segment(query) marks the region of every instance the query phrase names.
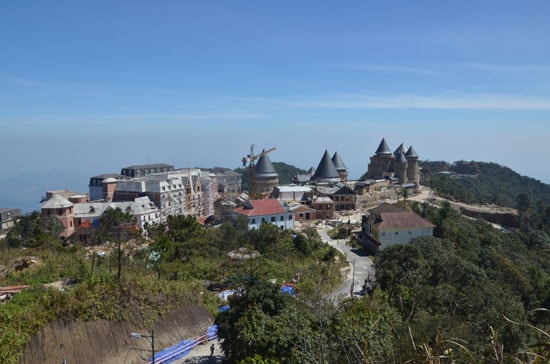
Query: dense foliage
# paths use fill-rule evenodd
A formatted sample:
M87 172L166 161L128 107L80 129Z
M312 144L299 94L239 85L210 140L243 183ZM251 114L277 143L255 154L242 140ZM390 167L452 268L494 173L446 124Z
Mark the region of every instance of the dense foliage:
M549 313L542 314L538 309L550 307L550 244L530 247L528 234L521 231L503 233L485 222L468 220L457 216L447 204L438 209L426 204L417 204L413 207L417 212L437 224L436 237L417 238L411 245L397 245L384 249L377 258L377 278L381 289L388 293L389 304L398 310L402 319L414 342L426 344L438 355L444 355L443 350L454 349L453 359L459 362L470 362L472 355L478 361L494 360L494 351L496 347L504 357L527 361L532 357L523 352L528 348L536 348L548 358L548 337L529 326L536 326L548 332L550 321ZM404 350L405 357L411 357L413 353ZM487 338L492 338L494 345L488 345ZM459 338L459 342L452 343L447 340ZM411 348L405 344L404 349Z
M462 161L451 164L439 161L424 161L420 163L422 170L422 183L430 187L440 195L458 201L481 204L490 203L514 208L518 207L518 195L523 192L534 207L540 203L546 205L550 204L550 186L535 179L520 175L509 168L494 163L480 162L466 162ZM442 174L437 172L451 172Z
M0 278L0 286L27 285L31 287L14 296L12 300L0 306L0 363L15 363L26 342L44 323L61 318L87 320L103 319L121 321L130 321L137 325L149 326L160 317L188 302L199 302L215 312L221 303L214 293L207 294L206 286L213 282L219 283L221 287L235 286L242 277L256 277L260 279L281 282L299 277L298 286L303 287L304 292L311 291L321 270L317 262L334 260L333 269L323 271L327 281L336 285L340 278L335 250L321 242L316 230L311 229L299 234L279 230L268 223L256 231L247 231L244 224L225 223L217 228L200 225L192 216L170 216L166 223L150 226L148 234L154 241L147 244L135 233L130 216L119 210L112 210L105 214L92 241L95 245L90 247L66 246L50 230L50 223L41 220L41 215L35 214L22 218L12 230L18 233L0 241L1 263L9 267L7 276ZM255 259L242 260L230 258L228 252L241 248L259 252L260 256ZM29 256L37 264L16 272L11 263L22 256ZM68 281L72 283L64 289L50 288L44 284Z

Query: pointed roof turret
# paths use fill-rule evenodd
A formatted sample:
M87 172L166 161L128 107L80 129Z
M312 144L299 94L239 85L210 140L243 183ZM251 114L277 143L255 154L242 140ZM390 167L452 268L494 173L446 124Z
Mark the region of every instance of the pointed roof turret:
M331 159L329 154L326 149L325 152L311 180L315 180L323 182L340 182L340 175L337 170L336 167Z
M385 140L385 138L383 138L378 147L375 153L377 155L390 155L392 154L390 149L389 149L388 145Z
M261 177L274 177L278 176L278 174L275 169L267 154L263 154L258 160L258 161L255 167L255 172L256 176ZM266 151L264 150L261 152L263 153Z
M406 153L407 151L406 146L405 148L404 143L401 143L399 147L395 150L393 154L396 156L397 156L401 153Z
M347 167L346 167L337 151L336 151L331 159L334 164L335 168L336 166L337 171L343 171L347 170Z
M405 155L407 156L405 157L410 157L415 158L413 157L418 157L418 155L412 145L411 145L407 151Z
M399 153L399 154L396 158L395 162L398 163L407 163L407 160L405 156L405 153Z

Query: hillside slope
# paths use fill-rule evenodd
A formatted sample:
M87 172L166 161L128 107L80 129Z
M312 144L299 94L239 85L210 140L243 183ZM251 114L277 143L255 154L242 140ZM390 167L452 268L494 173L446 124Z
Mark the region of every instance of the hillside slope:
M458 161L451 164L439 161L424 161L420 163L422 170L422 184L427 185L440 195L455 200L471 204L495 204L515 208L518 204L518 197L521 193L526 195L530 204L535 207L538 203L550 204L550 186L530 177L522 176L509 168L495 163Z
M95 363L111 364L144 362L143 358L150 356L151 344L148 339L129 339L129 333L134 332L148 334L148 329L136 327L130 323L101 320L88 322L68 320L60 320L46 324L36 333L26 345L20 364L53 363L61 363L64 357L68 363L90 364ZM155 346L156 350L168 347L183 340L195 337L199 334L205 332L213 323L213 316L204 308L195 304L188 304L154 324Z

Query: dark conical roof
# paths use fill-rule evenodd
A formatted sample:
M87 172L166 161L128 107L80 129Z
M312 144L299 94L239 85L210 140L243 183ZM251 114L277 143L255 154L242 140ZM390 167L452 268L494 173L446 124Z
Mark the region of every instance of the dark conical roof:
M395 161L399 163L407 163L407 160L405 156L405 153L402 152L397 156Z
M334 164L335 168L336 166L337 171L343 171L347 170L347 168L343 162L338 152L335 152L331 160Z
M407 151L405 155L407 156L405 157L418 157L418 155L412 145L411 145Z
M401 143L399 147L395 150L393 154L396 156L397 156L401 153L405 153L407 152L407 148L404 145L404 143Z
M266 153L259 158L257 163L255 167L255 172L256 176L261 177L274 177L278 176L278 175L272 164L272 163Z
M383 138L378 147L375 153L377 155L390 155L392 154L385 140L385 138Z
M330 181L340 181L340 175L337 170L336 167L330 157L328 151L325 152L312 178L313 180Z

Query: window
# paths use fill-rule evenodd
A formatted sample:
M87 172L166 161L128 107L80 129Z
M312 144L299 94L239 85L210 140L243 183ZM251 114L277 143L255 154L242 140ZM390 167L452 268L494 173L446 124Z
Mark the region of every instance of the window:
M293 216L291 215L289 215L288 218L288 220L293 220Z
M252 224L256 224L256 220L255 219L251 219L251 222Z
M284 221L284 216L281 215L280 217L280 221Z
M276 220L274 216L271 217L271 222L275 222L275 220Z
M399 235L399 232L395 232L395 235Z

